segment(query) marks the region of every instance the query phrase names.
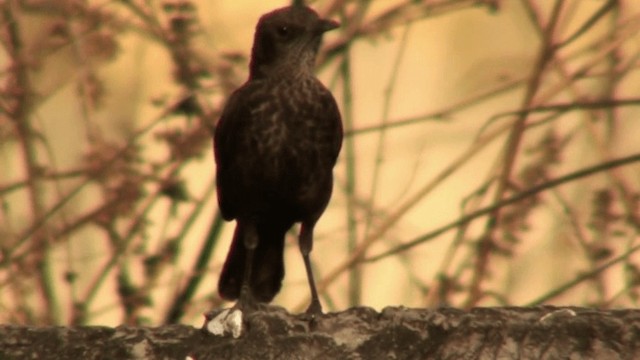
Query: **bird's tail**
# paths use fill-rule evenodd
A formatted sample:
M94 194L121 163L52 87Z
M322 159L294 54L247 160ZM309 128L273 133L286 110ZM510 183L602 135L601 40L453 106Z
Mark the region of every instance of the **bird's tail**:
M258 244L254 252L252 271L250 286L254 299L261 302L270 302L280 290L284 274L284 263L283 256L285 235L287 228L270 225L257 226ZM244 238L247 233L242 223L238 221L235 230L231 245L219 279L218 290L221 297L228 300L235 300L239 298L243 279L245 271L246 251L244 244Z

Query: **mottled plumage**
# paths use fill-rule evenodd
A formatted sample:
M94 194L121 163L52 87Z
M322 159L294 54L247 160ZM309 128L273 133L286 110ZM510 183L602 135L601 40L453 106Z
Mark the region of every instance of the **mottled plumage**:
M333 180L332 171L340 150L342 139L342 127L340 114L334 98L313 74L315 59L324 32L337 27L336 22L320 19L314 11L304 6L292 6L273 11L262 16L256 28L248 81L231 95L215 130L214 147L217 166L217 186L219 206L225 220L236 220L236 228L230 249L221 274L218 287L221 297L232 300L239 298L241 307L251 305L254 301L269 302L279 292L284 274L283 253L285 233L297 222L301 222L300 247L306 267L312 294L312 303L307 312L320 313L321 309L317 296L309 262L314 225L324 211L331 196Z

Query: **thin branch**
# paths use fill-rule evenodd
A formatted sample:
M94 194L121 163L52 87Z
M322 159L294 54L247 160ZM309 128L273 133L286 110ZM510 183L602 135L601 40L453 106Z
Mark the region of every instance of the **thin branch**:
M571 173L549 181L535 187L528 189L508 198L502 200L490 206L471 213L453 222L392 249L386 251L380 254L375 255L362 260L364 262L374 262L403 251L405 251L430 240L450 230L467 223L477 218L488 215L497 210L518 202L529 197L536 195L546 190L557 187L564 184L605 171L637 162L640 162L640 153L617 159Z

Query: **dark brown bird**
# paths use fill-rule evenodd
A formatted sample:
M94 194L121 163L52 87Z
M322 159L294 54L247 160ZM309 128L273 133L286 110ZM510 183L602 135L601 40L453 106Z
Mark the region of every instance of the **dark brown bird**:
M244 308L255 306L256 302L270 302L280 289L284 274L283 254L285 233L297 222L301 223L299 245L305 265L312 299L306 313L317 314L322 312L311 269L309 255L312 249L314 226L326 208L332 192L333 178L332 171L340 151L343 134L340 112L332 95L313 74L317 53L324 33L337 27L337 22L322 19L311 9L301 4L275 10L262 16L257 24L252 51L248 81L231 95L215 130L214 149L217 166L217 191L220 210L225 220L236 220L235 233L218 283L219 295L228 300L240 299L237 305Z

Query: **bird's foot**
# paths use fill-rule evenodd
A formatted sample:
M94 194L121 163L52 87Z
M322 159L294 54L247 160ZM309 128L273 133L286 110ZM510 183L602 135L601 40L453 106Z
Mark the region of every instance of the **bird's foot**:
M238 300L231 308L220 310L215 310L205 314L205 322L203 326L203 330L207 331L219 336L224 336L228 334L232 335L234 338L238 338L242 333L244 323L249 316L256 312L266 310L268 305L256 301L250 291L242 291Z
M322 315L323 314L322 307L319 301L312 301L311 303L305 312L306 315L313 317L317 317Z
M319 319L323 314L322 307L319 301L312 301L308 308L304 313L300 315L301 319L308 322L310 329L315 328Z

